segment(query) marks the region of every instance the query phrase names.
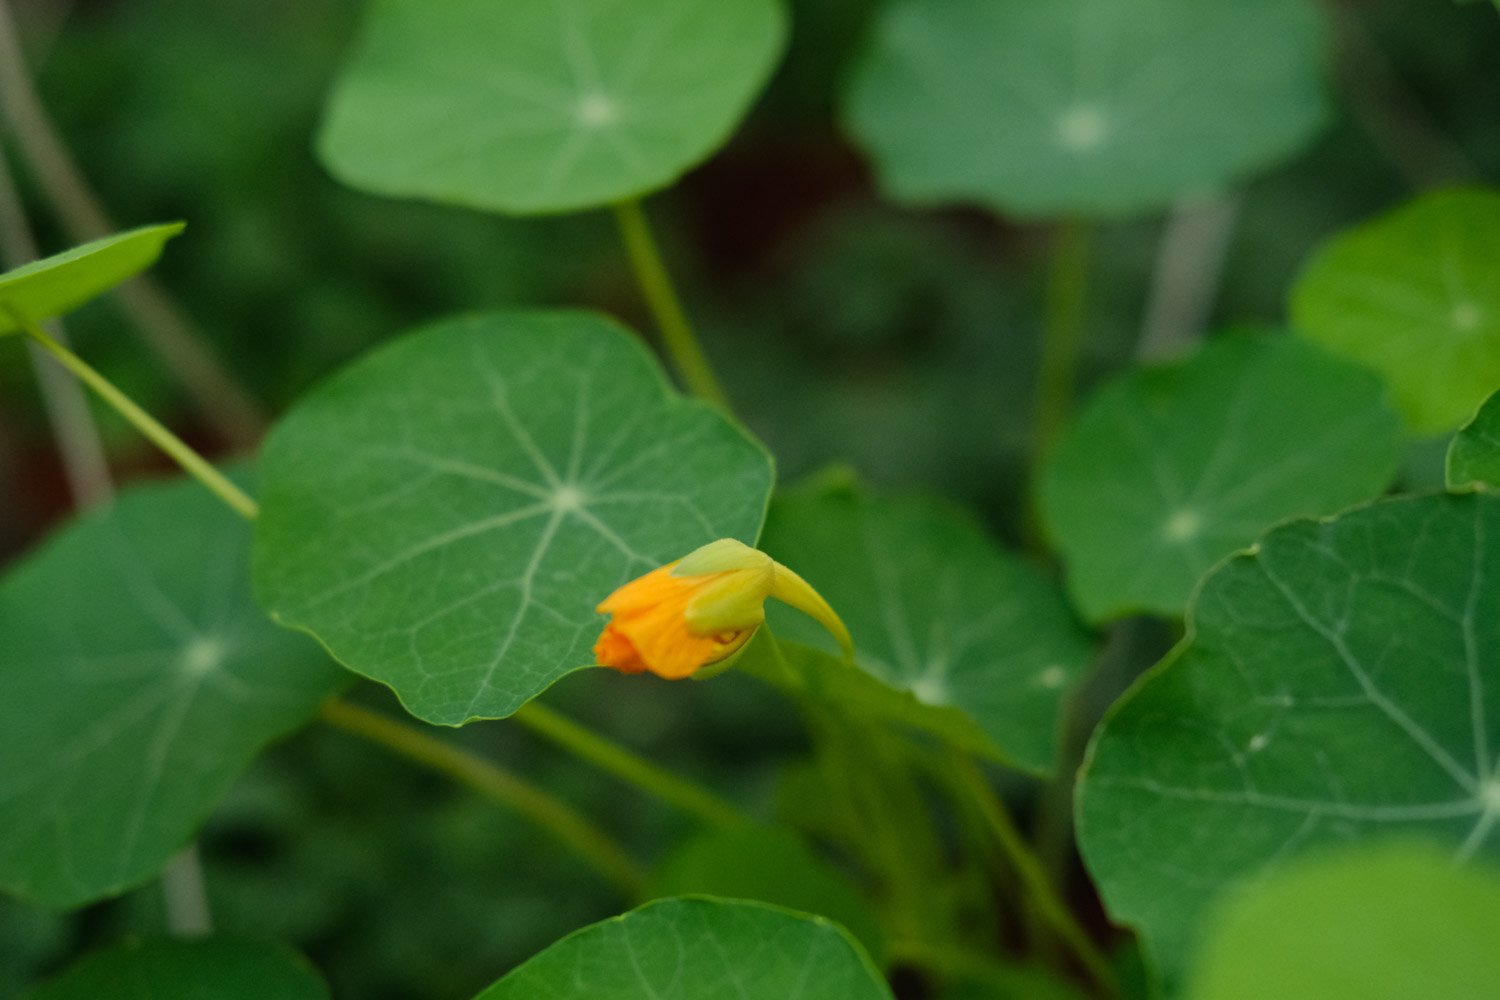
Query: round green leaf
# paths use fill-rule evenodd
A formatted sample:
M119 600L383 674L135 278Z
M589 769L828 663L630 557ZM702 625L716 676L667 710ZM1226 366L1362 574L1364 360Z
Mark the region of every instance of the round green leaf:
M583 928L540 953L480 994L478 1000L687 1000L723 996L744 1000L891 1000L891 993L866 956L846 931L829 921L758 903L686 897L651 902L619 917Z
M347 678L315 645L270 624L251 600L248 575L249 527L194 481L126 490L109 509L87 515L59 532L0 581L0 828L0 887L52 907L75 906L117 893L150 877L181 849L235 778L263 746L303 724Z
M721 146L766 81L784 46L784 15L777 0L464 0L374 0L360 41L332 92L319 142L321 157L332 172L353 186L397 197L418 197L520 214L568 211L608 204L665 186Z
M1450 847L1454 857L1500 856L1500 764L1500 555L1500 497L1475 493L1404 498L1371 504L1325 522L1297 520L1269 532L1252 551L1227 561L1205 579L1191 609L1189 638L1115 706L1096 734L1081 776L1078 811L1080 846L1112 915L1140 927L1169 975L1178 971L1204 906L1221 889L1310 849L1394 832L1426 835Z
M1305 860L1230 898L1213 919L1188 997L1200 1000L1492 1000L1500 983L1500 949L1495 946L1500 920L1500 875L1483 867L1455 868L1450 859L1428 846L1401 843Z
M92 954L41 987L27 994L23 1000L101 1000L118 997L136 1000L328 1000L327 985L303 957L279 945L225 938L194 941L169 940L131 941Z
M0 274L0 334L15 332L19 327L8 312L14 312L30 322L37 322L66 313L151 266L159 257L166 241L183 231L184 223L171 223L138 228L96 240Z
M883 940L872 910L851 880L814 853L800 836L786 829L745 826L729 829L709 829L697 834L667 857L652 874L649 891L653 897L695 894L760 901L835 920L848 930L875 957L883 952Z
M1035 571L998 547L965 512L938 501L921 498L869 498L847 488L813 488L776 497L761 546L816 587L842 617L856 642L857 664L885 685L910 694L924 706L956 708L970 717L1003 755L1022 768L1045 772L1054 759L1057 717L1062 697L1092 659L1092 647L1055 590ZM803 615L772 607L769 613L777 634L826 649L834 648L827 634Z
M1483 404L1478 413L1454 438L1447 453L1446 477L1449 488L1458 489L1479 485L1500 488L1500 393L1495 393Z
M1095 622L1141 611L1180 617L1196 582L1217 560L1250 543L1271 524L1291 516L1328 514L1383 493L1400 463L1400 421L1384 402L1384 387L1377 377L1294 338L1236 335L1216 338L1188 360L1132 371L1107 386L1090 402L1042 472L1039 505L1049 533L1067 562L1069 588L1083 614Z
M636 336L596 314L560 311L505 313L445 322L399 339L353 364L300 401L270 434L262 456L262 513L257 523L254 571L257 596L279 622L314 633L347 667L391 686L412 713L440 725L507 716L563 675L593 663L591 648L603 624L595 605L622 583L718 537L755 542L773 479L770 459L761 447L714 408L676 396Z
M895 198L917 203L976 201L1006 212L1028 215L1128 213L1163 206L1186 194L1211 191L1292 154L1311 138L1325 115L1320 76L1323 34L1316 6L1303 0L894 0L882 12L845 104L845 119L874 159L882 186Z
M1418 433L1445 432L1471 416L1482 400L1500 387L1500 191L1469 189L1428 193L1382 217L1336 237L1316 253L1294 285L1291 301L1292 320L1300 332L1336 352L1379 370L1390 384L1405 421Z

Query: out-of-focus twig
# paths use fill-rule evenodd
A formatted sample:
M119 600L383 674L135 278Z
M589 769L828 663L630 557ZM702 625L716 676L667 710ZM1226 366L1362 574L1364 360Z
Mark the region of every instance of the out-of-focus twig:
M0 114L39 186L74 242L84 242L109 235L116 228L69 153L41 102L27 68L8 0L0 0ZM144 274L117 288L116 297L150 348L188 391L205 419L228 444L241 448L255 443L265 423L257 406L246 390L225 369L181 311L154 280Z

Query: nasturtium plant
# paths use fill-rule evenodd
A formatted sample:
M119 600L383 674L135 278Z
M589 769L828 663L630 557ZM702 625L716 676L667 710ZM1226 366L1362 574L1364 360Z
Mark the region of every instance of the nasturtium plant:
M1386 403L1384 384L1373 374L1292 337L1242 334L1216 337L1188 359L1133 370L1120 376L1089 401L1042 473L1039 506L1047 527L1066 563L1068 586L1079 608L1094 621L1142 611L1180 617L1196 582L1219 559L1251 543L1264 529L1289 516L1327 514L1381 494L1396 472L1401 450L1401 421Z
M304 397L276 426L262 451L262 512L256 530L254 572L257 596L278 622L313 633L348 668L389 685L416 716L441 725L508 716L563 675L594 663L591 648L604 623L594 606L622 583L716 538L756 541L772 482L771 462L762 447L714 408L678 397L634 334L596 314L561 311L498 313L445 322L399 338L358 361Z
M1472 420L1462 428L1452 441L1447 454L1446 467L1447 483L1452 490L1479 485L1500 489L1500 392L1487 399Z
M840 611L854 639L857 665L887 686L909 693L923 706L956 709L970 717L1005 758L1028 770L1047 771L1054 760L1058 708L1071 685L1092 659L1093 648L1056 591L1037 571L998 547L969 515L953 505L924 497L868 497L855 486L816 484L774 499L762 547L795 568ZM778 634L822 648L828 641L805 622L773 609L768 618Z
M132 1000L306 1000L328 1000L329 990L305 958L281 946L226 937L192 941L172 940L128 941L90 955L38 989L25 994L24 1000L100 1000L107 997L128 997Z
M1430 192L1364 225L1335 236L1310 259L1291 292L1291 314L1296 330L1334 351L1380 371L1392 387L1396 403L1412 430L1422 435L1448 431L1471 416L1480 402L1500 387L1500 192L1477 187Z
M145 269L158 259L166 241L183 231L184 223L171 223L138 228L93 241L0 274L0 334L13 333L20 329L12 313L29 322L37 322L64 314Z
M1500 872L1488 865L1454 866L1449 854L1419 841L1374 844L1348 853L1306 858L1227 898L1211 918L1206 942L1184 995L1191 1000L1398 1000L1435 996L1450 1000L1483 1000L1493 996L1500 979L1500 950L1494 947L1495 929L1500 926Z
M890 1000L892 995L864 952L843 928L827 920L764 904L702 897L678 897L650 903L622 916L581 929L533 958L480 994L476 1000L518 1000L544 996L560 1000L694 1000L701 997L729 995L748 1000Z
M196 483L188 481L132 488L103 510L85 514L0 579L0 830L0 884L5 890L54 907L75 906L116 894L155 875L185 844L233 781L265 745L308 722L320 701L341 688L348 677L312 641L268 623L251 598L248 576L250 528Z
M1113 215L1155 209L1185 195L1208 193L1294 153L1312 137L1325 116L1320 52L1325 39L1316 5L1299 0L895 0L883 7L847 94L843 116L873 159L882 185L893 197L910 203L976 202L1021 215Z
M786 30L780 0L508 0L499 4L484 0L373 0L362 36L331 97L319 142L323 160L335 174L354 186L387 195L422 198L517 214L570 211L618 202L665 186L724 142L770 74L782 50Z
M1297 520L1276 528L1206 577L1190 611L1188 638L1111 710L1095 736L1081 776L1078 807L1080 845L1112 915L1139 928L1168 976L1179 973L1205 907L1221 890L1313 849L1392 834L1427 835L1457 860L1500 856L1500 769L1500 618L1492 613L1500 597L1500 497L1474 493L1407 497L1376 502L1327 521Z

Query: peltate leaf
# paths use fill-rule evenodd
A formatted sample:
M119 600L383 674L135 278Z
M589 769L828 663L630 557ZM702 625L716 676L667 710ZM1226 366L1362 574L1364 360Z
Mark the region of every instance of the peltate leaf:
M194 941L166 940L126 942L88 956L40 988L26 994L24 1000L102 1000L117 997L144 1000L325 1000L330 995L320 976L303 957L278 945L224 938Z
M391 686L411 712L439 725L507 716L563 675L593 663L591 647L604 622L593 607L622 583L717 537L756 540L772 481L771 462L762 448L716 410L676 396L638 338L597 315L562 311L495 314L442 323L396 340L350 366L300 401L270 434L262 456L262 513L257 525L254 572L257 596L278 621L315 634L348 667Z
M29 899L63 908L113 895L150 877L182 848L231 783L264 745L307 722L320 702L348 679L312 642L269 623L250 598L248 573L249 526L194 481L127 490L106 510L84 516L56 534L0 581L0 830L0 887Z
M1169 977L1178 973L1205 905L1225 886L1244 881L1310 849L1395 833L1430 837L1455 860L1500 855L1500 764L1500 554L1500 497L1476 493L1399 498L1363 506L1330 521L1295 520L1266 534L1253 550L1225 562L1206 578L1191 609L1189 638L1112 709L1095 736L1081 776L1078 807L1080 846L1112 916L1140 927Z
M424 198L520 214L567 211L609 204L665 186L723 143L769 75L784 46L784 15L777 0L488 0L375 0L354 54L334 87L318 144L325 164L347 183L382 194Z
M553 945L481 993L478 1000L662 1000L698 1000L705 997L730 996L745 1000L891 1000L889 989L847 931L829 921L758 903L683 896L650 903L619 917L586 927Z
M14 312L29 322L37 322L66 313L151 266L161 254L165 242L183 230L184 223L172 223L138 228L96 240L0 274L0 334L15 332L19 327L9 313Z
M1091 400L1043 471L1039 497L1043 518L1067 564L1069 589L1087 617L1099 621L1138 611L1180 617L1195 583L1218 559L1249 543L1276 521L1298 515L1322 515L1381 494L1398 468L1401 445L1400 420L1384 401L1384 387L1376 376L1291 337L1235 335L1217 338L1188 360L1133 371L1115 380Z

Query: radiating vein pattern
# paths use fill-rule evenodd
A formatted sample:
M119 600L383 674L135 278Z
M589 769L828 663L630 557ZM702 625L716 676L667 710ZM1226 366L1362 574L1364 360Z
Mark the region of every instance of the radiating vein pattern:
M1226 884L1256 875L1278 861L1317 846L1391 833L1421 834L1449 844L1456 858L1500 854L1500 785L1494 753L1500 742L1500 510L1500 497L1472 494L1405 498L1374 503L1327 522L1295 521L1266 534L1253 553L1231 559L1206 579L1193 607L1191 640L1112 714L1096 738L1080 801L1081 843L1115 916L1140 923L1170 968L1178 961L1199 908Z
M389 194L424 197L513 212L549 212L606 204L665 185L722 143L766 78L784 41L783 15L774 0L513 0L500 4L484 0L376 0L356 53L335 88L321 140L323 154L333 170L354 184Z
M313 643L268 623L249 595L249 527L195 482L128 490L108 512L91 515L64 529L0 583L0 838L0 887L50 905L75 906L117 893L151 876L181 848L232 781L261 747L306 721L319 703L348 677Z
M581 312L502 314L447 323L410 335L360 361L315 392L279 425L266 446L255 567L257 593L281 622L313 632L349 667L391 685L413 713L445 725L508 715L565 673L592 663L591 647L602 622L593 607L621 583L717 537L756 540L772 479L769 459L760 447L714 410L677 398L632 334L601 318Z

